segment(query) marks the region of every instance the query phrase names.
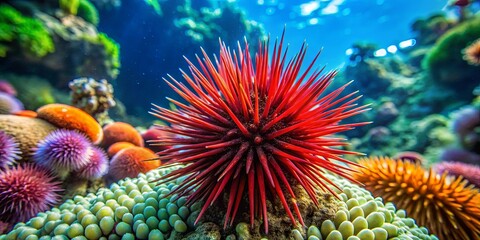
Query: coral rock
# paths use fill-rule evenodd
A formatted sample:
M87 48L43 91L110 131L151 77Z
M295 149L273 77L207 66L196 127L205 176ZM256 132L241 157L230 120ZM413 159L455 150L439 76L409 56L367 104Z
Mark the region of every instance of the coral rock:
M101 145L106 149L107 149L113 144L117 142L129 142L139 147L143 147L144 142L140 134L134 127L127 123L121 122L114 122L103 127L103 131L104 137Z
M155 153L150 150L146 148L138 147L131 147L122 150L115 155L110 161L109 176L112 180L116 181L122 179L126 177L136 177L140 173L145 173L160 166L160 161Z
M20 150L22 153L22 161L28 161L32 153L33 149L37 146L38 142L43 139L53 131L58 128L49 123L41 119L35 118L25 117L10 115L0 115L0 129L9 135L15 138L15 139L19 145Z
M77 130L87 135L93 143L97 144L102 140L103 134L102 128L94 118L85 112L80 109L68 105L60 104L49 104L42 107L37 110L38 118L43 119L60 128L68 129L73 130Z

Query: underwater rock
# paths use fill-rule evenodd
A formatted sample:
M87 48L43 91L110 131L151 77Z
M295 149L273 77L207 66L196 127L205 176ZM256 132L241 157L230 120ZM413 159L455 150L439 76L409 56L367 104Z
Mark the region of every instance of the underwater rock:
M28 117L24 117L11 115L0 115L0 130L6 133L14 138L19 145L20 150L22 158L19 160L20 162L29 161L33 150L42 139L58 128L45 121L41 119Z
M31 110L35 110L45 105L53 103L68 103L69 101L68 93L54 88L48 80L31 75L20 75L9 73L1 73L2 78L6 79L10 83L17 89L17 98L24 103L25 109Z
M44 29L46 37L50 39L51 49L46 49L46 53L39 55L25 56L25 51L18 48L19 54L0 57L0 63L4 66L8 66L2 71L15 72L23 74L28 73L44 77L57 87L66 88L66 83L75 77L80 76L87 76L99 79L116 79L120 65L119 58L119 48L117 44L103 33L99 33L94 25L77 16L66 14L61 11L56 11L58 6L32 2L26 7L19 3L12 3L14 6L19 5L17 10L31 13L31 17ZM45 46L42 42L39 46ZM24 68L27 64L28 69Z
M453 116L452 129L457 135L458 141L462 147L468 150L476 152L480 155L480 109L472 106L466 106L452 113Z
M480 165L480 155L476 153L464 149L458 148L445 148L441 153L439 157L440 161L462 162L475 165Z
M397 108L393 102L386 102L381 105L380 105L376 111L375 122L375 124L380 125L385 125L391 123L399 114L399 112Z
M391 85L392 79L388 73L385 67L373 59L367 59L360 62L355 65L348 65L345 69L344 73L346 79L356 79L352 84L357 89L362 89L362 92L366 94L371 98L378 98L383 92L386 89Z
M430 45L434 44L437 40L440 37L450 29L458 23L456 21L448 18L443 14L435 14L426 18L422 18L415 21L411 26L412 31L416 34L416 38L417 44L421 46Z
M71 81L68 86L71 90L70 94L71 98L71 104L76 107L81 109L86 112L92 116L102 125L112 121L108 115L108 110L116 105L113 95L113 89L112 85L107 82L107 80L103 79L99 81L96 81L92 78L78 78Z

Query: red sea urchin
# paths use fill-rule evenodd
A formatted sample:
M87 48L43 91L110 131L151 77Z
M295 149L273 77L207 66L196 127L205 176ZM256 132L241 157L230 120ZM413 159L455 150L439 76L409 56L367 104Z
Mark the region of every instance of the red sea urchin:
M0 220L12 224L21 221L26 221L37 214L39 212L46 211L60 200L59 192L61 191L60 182L54 181L51 175L45 170L32 164L27 165L18 165L2 172L0 170Z
M348 168L340 163L350 163L340 155L356 153L338 149L337 147L347 145L342 140L328 135L345 131L367 123L340 124L341 120L367 110L365 106L358 106L354 103L360 96L355 97L357 91L340 97L347 84L321 97L337 72L330 72L321 76L322 70L317 70L307 77L319 54L315 58L303 74L299 72L306 53L305 43L292 61L286 63L286 51L282 51L283 35L279 43L275 43L272 59L269 55L268 43L261 44L254 63L249 53L248 44L237 52L233 52L221 43L219 59L215 58L216 68L202 48L204 59L197 58L200 68L188 60L192 77L183 72L183 76L188 83L188 87L172 78L167 83L191 105L189 105L170 99L179 109L175 111L156 106L151 114L172 124L171 126L159 126L159 128L172 134L161 140L161 144L173 147L157 153L166 166L185 164L186 166L162 177L159 181L163 182L188 175L181 185L172 192L181 196L188 195L188 203L204 201L204 205L197 219L197 222L209 207L223 194L228 194L228 205L223 227L232 224L240 204L249 204L250 220L253 225L255 215L262 215L265 230L268 234L267 204L266 199L278 196L285 210L292 222L296 222L290 208L292 206L301 224L303 225L292 186L298 183L305 189L311 199L318 205L314 190L321 189L333 192L326 183L333 184L322 174L327 170L349 179ZM244 193L248 195L248 203L242 203Z

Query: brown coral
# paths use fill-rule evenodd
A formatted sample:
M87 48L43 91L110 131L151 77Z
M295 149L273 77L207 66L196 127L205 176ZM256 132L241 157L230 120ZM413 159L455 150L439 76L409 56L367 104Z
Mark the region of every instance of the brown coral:
M22 161L27 161L30 157L32 148L36 147L38 142L43 139L49 134L57 128L51 124L41 119L35 118L18 116L10 115L0 115L0 130L15 138L16 141L19 145L20 150L22 153Z
M469 63L470 64L476 66L480 66L480 38L479 38L463 50L463 59Z
M361 159L358 163L363 167L355 167L358 172L354 174L354 178L365 185L366 189L372 192L375 196L383 198L396 204L398 208L405 209L409 215L417 221L419 225L424 225L441 239L480 239L480 191L461 177L453 178L448 178L446 173L439 175L432 170L427 171L417 164L407 161L394 160L387 157L379 158Z

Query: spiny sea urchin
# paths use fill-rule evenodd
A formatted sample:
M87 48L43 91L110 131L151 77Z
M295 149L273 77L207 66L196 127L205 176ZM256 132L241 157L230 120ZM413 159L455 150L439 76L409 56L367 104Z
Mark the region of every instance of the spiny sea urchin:
M365 185L366 189L372 192L374 196L381 197L386 201L391 201L399 208L405 209L409 216L417 220L417 224L426 226L433 233L441 239L460 239L458 240L480 239L480 195L479 190L462 178L448 178L446 173L439 175L432 170L426 171L419 164L415 164L408 161L395 160L385 157L362 159L357 163L365 168L358 167L359 172L353 174L354 178Z
M42 168L32 164L26 165L18 165L4 171L0 171L0 220L12 224L21 221L26 221L40 212L45 211L60 200L59 192L61 191L60 182L56 182L48 172Z
M104 150L98 147L94 146L92 146L92 153L90 157L87 165L80 168L76 173L78 176L87 179L97 179L103 176L107 173L108 169L108 160L109 162L107 155L104 151Z
M60 129L54 131L39 143L33 155L33 159L39 164L53 169L61 175L65 172L69 172L73 170L78 170L88 164L92 152L91 143L85 135L74 130Z
M460 162L446 162L444 161L434 165L434 170L440 174L447 172L447 175L456 177L461 176L467 180L478 188L480 188L480 167L476 166L476 165Z
M5 169L10 165L12 165L16 159L20 159L20 155L21 153L18 145L13 138L2 131L0 131L0 170Z
M283 35L280 42L276 42L271 59L268 43L260 44L254 63L250 55L247 42L243 50L239 44L237 52L231 50L221 43L219 59L215 58L215 65L202 48L204 60L197 57L198 67L188 60L191 76L182 71L188 87L171 77L167 82L189 105L170 99L179 109L171 110L157 106L150 113L171 124L171 126L157 126L162 130L171 134L158 143L172 147L158 153L162 162L167 162L166 166L181 164L187 165L158 180L162 182L188 175L179 188L172 192L181 196L188 196L188 203L204 201L204 205L198 217L197 222L209 207L224 194L228 194L228 204L223 227L233 224L240 203L249 206L250 220L252 226L256 215L263 217L264 229L268 234L267 199L278 197L293 224L297 223L289 207L294 209L299 221L303 225L292 186L299 184L304 188L313 202L317 203L315 190L320 189L333 192L326 183L334 184L322 174L328 170L350 180L349 168L341 163L350 163L340 155L357 153L341 150L337 147L346 145L342 139L330 136L367 123L340 124L342 120L367 110L365 106L357 106L356 101L361 96L355 96L357 92L341 95L348 83L326 95L325 91L337 72L332 72L322 75L322 69L309 74L319 54L315 58L302 74L301 70L306 51L305 43L294 58L287 63L286 59L287 51L283 51ZM244 202L243 194L248 194L248 202Z
M475 66L479 66L480 64L480 39L478 39L475 41L466 48L463 51L463 56L464 60L468 62L470 64Z

